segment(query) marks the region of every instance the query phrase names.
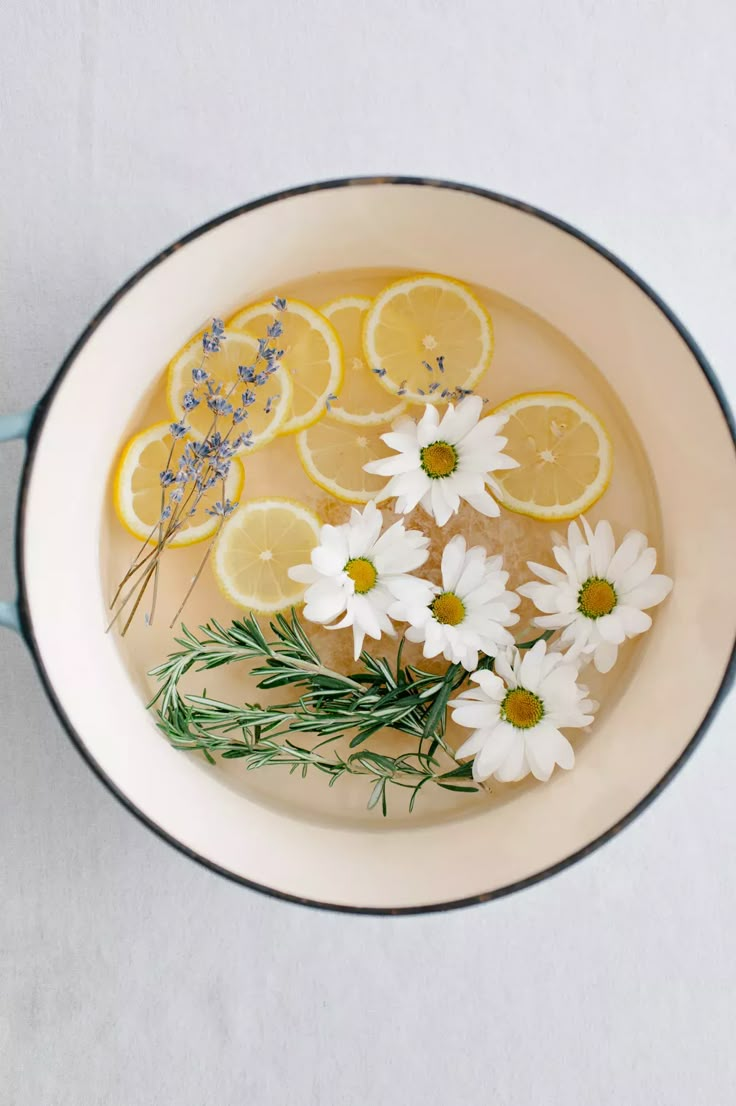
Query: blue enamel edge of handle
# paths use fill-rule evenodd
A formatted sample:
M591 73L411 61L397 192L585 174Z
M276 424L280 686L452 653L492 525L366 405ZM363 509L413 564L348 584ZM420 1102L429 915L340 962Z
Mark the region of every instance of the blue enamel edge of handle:
M0 415L0 442L8 441L16 439L26 440L35 412L35 407L26 411L12 414ZM0 601L0 626L20 632L20 621L18 605L17 601Z

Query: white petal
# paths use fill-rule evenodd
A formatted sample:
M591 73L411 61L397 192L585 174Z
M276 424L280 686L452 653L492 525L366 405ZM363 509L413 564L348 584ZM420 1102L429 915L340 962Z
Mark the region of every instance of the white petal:
M374 545L372 552L372 560L379 575L391 575L411 572L423 565L429 556L427 539L417 531L405 531L402 521L398 521L383 534Z
M296 565L288 569L288 574L289 578L299 583L310 584L316 581L319 577L319 575L312 565L305 564Z
M615 541L610 523L606 520L600 520L596 528L592 548L592 561L594 574L606 578L610 562L615 552Z
M453 706L463 705L468 702L479 703L488 703L488 698L480 687L471 687L467 689L458 695L456 699L450 700L450 705ZM470 675L471 680L476 680L478 674L477 672Z
M478 494L469 495L465 497L467 502L476 510L487 517L497 517L500 513L500 509L498 503L485 491Z
M622 594L630 591L642 584L651 576L655 569L657 557L656 550L650 547L644 550L637 559L625 572L621 574L616 582L617 591Z
M455 751L455 759L460 760L466 757L473 756L478 753L490 735L490 730L478 729Z
M435 585L419 577L403 574L386 576L382 583L393 597L404 604L407 608L418 607L425 608L431 601L437 590Z
M635 562L647 546L647 539L643 534L637 531L631 531L625 535L621 544L612 558L608 568L608 578L617 586L622 576Z
M489 452L486 463L486 468L488 472L496 472L513 469L519 466L519 462L504 452L500 449L495 449ZM497 439L497 442L506 441L503 439Z
M567 542L570 550L574 553L577 548L587 544L582 534L579 525L575 520L570 522L568 529ZM561 545L565 542L554 541L554 534L553 537L554 544Z
M566 659L571 662L576 659L589 648L594 627L592 621L580 615L575 617L562 632L561 641L565 646L569 646L565 655Z
M506 592L507 599L496 601L486 602L476 608L471 608L471 598L466 599L466 608L469 612L465 620L468 626L479 632L486 630L491 633L495 633L498 627L514 625L519 621L519 615L511 612L514 605L513 598L510 594Z
M455 723L466 728L477 729L488 726L498 720L498 705L485 702L471 702L467 701L453 708L452 718Z
M575 762L575 755L574 750L570 742L560 732L556 733L554 754L557 765L564 770L569 770L573 769Z
M392 431L404 434L415 434L416 430L416 421L410 416L406 414L402 414L395 419L392 423Z
M532 692L537 692L542 676L542 670L544 658L546 654L546 642L538 641L532 648L526 651L521 663L520 680L522 686Z
M553 727L541 725L528 732L526 739L526 755L532 772L538 780L545 782L549 779L557 762L562 767L570 769L574 764L574 752L568 740Z
M511 688L516 687L517 681L512 666L515 653L509 651L509 653L503 653L498 655L494 661L494 669L498 676L503 680L507 687Z
M477 756L473 766L473 778L479 781L484 780L492 775L508 756L514 744L518 739L513 728L504 723L500 723L485 740Z
M518 587L518 594L531 600L536 608L542 613L553 614L560 612L560 588L554 585L531 582Z
M620 598L624 605L646 609L662 602L669 594L672 589L673 582L668 576L655 574L651 576L642 584L628 592L622 591Z
M473 396L464 398L454 409L452 404L449 405L440 425L443 438L452 444L457 444L475 427L481 414L483 405L481 397Z
M466 550L466 543L463 535L456 535L446 545L442 554L441 568L443 588L447 591L455 591L458 579L463 568Z
M341 556L347 553L348 530L349 526L346 524L335 526L328 524L321 526L320 535L320 545L337 552Z
M380 534L383 523L383 514L376 506L375 502L371 501L365 507L362 513L353 508L348 531L348 551L351 558L368 556Z
M615 645L620 645L624 641L626 636L624 626L622 621L618 615L618 608L611 613L595 620L595 626L602 639Z
M444 656L453 663L460 663L469 673L478 667L479 655L479 649L467 643L464 647L455 646L453 657L447 657L447 650Z
M604 642L596 646L593 656L595 668L602 674L606 674L612 669L616 662L618 654L618 646L608 642Z
M308 620L324 624L330 622L345 610L348 597L346 591L330 581L324 581L313 585L308 589L305 598L304 615Z
M555 671L563 661L564 654L558 650L554 650L554 645L547 642L547 651L542 664L542 682L539 687L544 687L544 681L546 681L553 671Z
M414 453L401 453L385 458L366 463L363 467L365 472L383 476L391 476L412 471L419 467L419 450Z
M495 656L504 649L513 645L514 641L513 635L509 631L498 625L488 624L479 634L479 642L481 651L489 656Z
M363 647L365 633L361 626L354 624L353 629L354 658L357 662Z
M428 658L436 656L444 650L445 644L445 636L442 628L435 620L431 619L426 622L423 655Z
M581 515L579 520L581 524L585 540L590 547L593 544L595 535L586 518Z
M437 430L439 422L439 413L437 407L427 404L423 415L417 426L417 439L418 445L422 448L437 440Z
M504 726L513 736L513 740L510 744L506 755L495 771L495 778L502 782L514 782L526 776L529 771L528 761L526 755L523 731L518 730L504 722Z
M550 778L555 765L553 745L549 740L550 734L555 731L542 723L525 733L526 757L531 771L536 779L545 782Z
M558 584L566 582L566 576L557 569L542 565L536 562L529 561L526 566L544 581L551 584Z
M578 578L575 561L571 552L566 546L553 546L553 554L563 572L565 572L569 579L581 582Z
M507 438L499 436L499 432L502 428L499 424L496 416L491 415L481 419L467 431L462 444L464 448L469 447L474 449L485 448L487 453L492 450L502 448L507 444Z
M417 471L394 478L388 486L392 489L389 494L397 496L396 510L400 513L407 513L414 509L429 489L430 482L425 473L420 469Z
M468 496L476 494L482 494L485 489L484 471L473 472L464 467L459 467L457 471L451 476L453 489L462 498L467 499Z
M416 454L418 464L419 462L419 453L416 432L416 425L409 419L409 427L405 430L389 432L381 435L381 440L390 448L398 452Z
M345 541L343 550L334 547L330 548L323 545L316 547L311 554L312 566L320 573L325 576L336 576L342 572L349 557L347 549L347 541Z
M645 612L637 608L620 605L616 609L617 614L621 620L627 637L635 636L648 630L652 624L652 617Z
M348 603L352 611L355 624L360 625L367 635L375 639L380 639L381 632L378 614L368 595L354 595Z
M505 694L506 689L502 680L498 675L486 669L475 672L471 677L479 686L482 692L493 701L500 701Z
M563 612L547 615L542 615L535 617L533 621L535 626L546 629L560 629L576 621L576 614L568 612Z
M443 482L440 478L432 481L430 498L433 517L439 526L444 526L453 513L452 501L446 493L443 487Z
M456 585L456 589L461 598L469 597L484 582L485 572L485 551L480 547L475 547L467 553L462 571ZM491 593L495 592L499 589L491 589ZM489 584L493 583L492 578Z

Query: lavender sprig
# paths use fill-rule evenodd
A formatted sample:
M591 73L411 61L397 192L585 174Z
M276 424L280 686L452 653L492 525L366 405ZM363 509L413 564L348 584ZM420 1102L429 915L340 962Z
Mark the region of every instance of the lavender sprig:
M149 585L153 580L153 598L146 622L153 624L161 558L178 533L203 507L203 497L219 484L222 493L212 506L203 509L205 514L219 521L198 570L172 623L178 618L209 557L212 546L227 518L231 516L238 504L227 497L225 489L233 458L253 444L253 430L239 431L248 416L248 408L257 402L257 393L279 367L283 351L274 344L283 333L283 323L278 317L268 326L266 336L258 341L258 351L253 366L239 366L237 381L227 390L206 367L210 359L220 353L227 336L221 319L214 317L202 337L201 362L192 369L192 385L182 399L183 416L169 426L172 442L165 468L160 472L161 508L159 519L144 542L119 585L111 604L114 613L109 629L131 606L121 632L126 632ZM191 429L187 419L204 402L213 417L203 441L187 440L174 465L174 453L178 443L188 436ZM287 300L277 296L272 305L279 314L287 309ZM279 396L271 395L265 401L264 410L268 415ZM233 395L244 382L249 385L239 398ZM126 594L123 589L134 580Z

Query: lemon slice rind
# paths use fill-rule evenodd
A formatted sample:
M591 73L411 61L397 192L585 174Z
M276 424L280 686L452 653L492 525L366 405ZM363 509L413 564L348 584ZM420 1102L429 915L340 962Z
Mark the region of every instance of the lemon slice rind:
M510 511L542 521L566 521L576 518L589 509L601 498L609 485L613 466L613 450L610 438L605 428L596 415L571 394L562 392L529 392L515 396L496 407L492 415L504 414L509 418L530 407L567 407L576 413L582 422L593 430L598 440L598 452L585 455L598 457L599 469L596 477L575 500L555 505L536 504L532 499L525 500L511 494L503 484L514 473L514 478L518 478L519 468L493 474L500 489L499 502ZM513 457L513 446L511 442L504 448ZM508 435L509 429L507 424L501 432Z
M327 411L327 404L330 395L338 395L342 384L344 373L343 351L339 338L332 324L314 308L301 300L289 298L287 302L286 315L290 312L308 322L321 336L326 343L330 372L328 379L307 410L294 414L293 407L296 398L297 384L292 387L292 412L278 430L282 434L293 434L317 422ZM278 314L270 301L261 301L238 312L226 323L229 329L253 335L247 328L250 321L261 315L267 315L275 319ZM298 369L287 366L287 374L296 382L298 375Z
M215 546L212 564L214 576L223 595L236 605L259 614L270 615L300 604L303 600L305 586L289 579L285 571L281 582L283 590L277 601L268 601L258 592L246 593L237 586L227 566L228 557L237 556L242 563L245 558L237 553L238 539L240 535L242 544L249 543L252 550L258 549L254 537L242 537L245 528L250 524L252 529L257 515L267 515L271 511L282 511L285 507L296 523L300 525L310 547L300 548L298 557L293 563L306 563L309 559L309 552L318 544L321 525L320 519L302 503L282 497L267 497L246 501L224 526ZM255 563L261 558L260 553L249 553Z
M406 410L407 404L403 399L390 407L379 410L368 409L362 412L346 410L343 404L343 397L339 394L338 401L331 406L330 414L338 421L357 426L371 426L388 424L398 417ZM333 324L343 345L344 360L345 364L342 388L343 394L349 378L350 370L347 363L349 354L339 328L333 321L333 316L346 309L353 309L365 313L372 307L373 300L366 296L343 296L331 301L320 308L320 312ZM359 352L368 378L366 385L369 395L367 404L371 404L370 390L375 388L375 394L386 400L386 391L374 374L370 373L362 357L362 348Z
M162 442L169 436L169 422L160 422L135 434L124 447L113 479L113 503L118 519L131 535L142 541L149 539L156 522L145 522L135 510L132 476L140 464L140 458L145 448L155 442ZM205 515L206 503L202 502L196 516L202 520L193 525L187 525L167 543L167 548L183 548L206 540L214 534L218 524L218 518ZM236 502L243 490L245 474L240 462L236 457L232 462L225 489L226 497ZM156 492L161 492L158 480L159 470L151 469L157 480L152 486ZM218 499L222 491L216 491L212 496L212 500ZM163 456L162 469L166 458Z
M429 388L435 382L443 384L451 391L457 388L472 390L487 370L491 362L494 349L494 335L491 317L486 309L463 283L453 278L437 274L425 273L399 279L389 284L376 298L364 321L363 342L365 360L371 369L386 369L375 341L376 332L381 320L381 314L385 306L398 295L410 294L412 289L422 287L437 287L444 291L456 294L477 320L481 345L481 352L475 365L467 368L460 380L453 377L427 376L427 387L421 392L405 387L405 381L393 379L387 371L378 376L379 383L392 394L397 395L401 392L407 402L436 404L445 401L442 395L444 386L430 393ZM423 359L433 360L434 356L443 354L441 337L435 349L427 351Z
M184 412L181 397L192 388L191 369L199 363L200 357L192 354L201 349L201 334L191 339L170 361L167 371L166 393L168 406L175 419L184 419L190 428L190 435L195 440L203 440L205 433L192 424L191 417ZM272 407L268 421L263 430L254 433L248 452L254 452L268 444L281 432L290 414L292 399L292 383L289 375L282 366L272 374L267 384L269 394L276 392L278 396ZM247 346L247 355L242 361L254 363L259 344L250 334L226 328L222 342ZM217 381L217 365L218 353L208 356L205 367ZM241 393L251 386L239 382L230 400L235 408L239 406ZM249 422L247 418L240 426L241 431L249 430ZM227 425L228 416L222 416L218 426ZM204 410L205 400L202 396L200 406L195 411Z

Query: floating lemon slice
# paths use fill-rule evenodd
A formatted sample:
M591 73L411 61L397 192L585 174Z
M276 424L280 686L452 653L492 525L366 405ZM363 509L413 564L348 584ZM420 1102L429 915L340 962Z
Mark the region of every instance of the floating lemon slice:
M280 362L291 378L293 386L292 404L289 418L281 428L281 433L292 433L314 424L326 411L329 397L339 394L343 378L343 359L341 346L335 330L325 317L308 305L298 300L289 299L285 310L278 313L271 303L265 302L253 305L240 312L230 320L228 327L258 337L264 335L268 326L278 318L283 327L283 334L273 342L284 352Z
M250 451L261 448L273 439L283 427L290 413L292 394L291 379L282 366L260 385L241 381L238 372L239 366L253 366L258 352L258 343L252 336L226 328L219 352L208 355L204 366L215 382L222 386L221 392L235 408L242 406L244 393L250 392L256 399L247 407L247 417L239 426L239 432L253 431ZM202 365L202 342L200 334L187 344L171 361L168 370L167 397L170 408L177 419L185 418L194 438L203 439L213 428L214 415L207 403L207 390L204 384L195 388L191 372ZM200 402L194 409L184 412L184 396L193 389ZM218 420L217 428L222 432L229 424L229 416L223 415ZM258 335L265 335L266 321ZM261 363L255 366L256 372L265 366Z
M313 482L342 501L364 503L375 497L386 485L385 478L366 473L363 468L366 463L384 456L386 448L379 436L386 430L383 425L376 427L358 427L337 421L330 415L298 435L296 439L297 450L303 468Z
M321 312L334 326L343 347L345 372L338 400L331 407L331 414L339 421L355 425L369 426L390 422L404 411L406 406L403 401L397 402L380 384L375 374L371 372L364 359L362 344L362 333L365 316L372 304L371 298L358 296L346 296L333 301L321 308Z
M173 440L169 431L169 424L165 422L155 425L135 435L124 448L114 477L113 500L116 512L123 525L136 537L143 541L154 535L162 510L162 491L159 474L168 468L175 472L187 439ZM190 518L167 544L171 547L188 546L204 540L211 536L217 528L218 518L206 514L206 509L223 496L220 482L204 494L197 507L196 514ZM234 502L240 497L244 481L243 466L234 458L225 486L225 496Z
M287 499L263 498L249 501L239 508L223 528L214 551L213 568L218 584L226 597L239 606L265 614L283 610L302 601L305 587L289 579L288 570L296 565L309 562L311 552L319 542L320 520L302 504Z
M518 462L520 467L493 474L501 489L500 501L508 509L540 520L559 521L574 518L589 508L602 496L610 481L613 461L611 442L605 429L597 417L574 397L565 393L539 392L519 395L500 405L492 414L507 414L508 420L502 432L509 439L505 451Z
M484 307L463 284L450 278L434 275L419 275L402 279L390 285L377 297L365 318L363 334L364 356L370 368L380 370L379 381L393 395L403 394L411 402L433 403L444 402L448 396L441 394L458 388L472 389L489 366L493 352L493 335L491 319ZM444 373L437 366L437 357L442 358ZM429 371L422 362L430 364L433 371Z

